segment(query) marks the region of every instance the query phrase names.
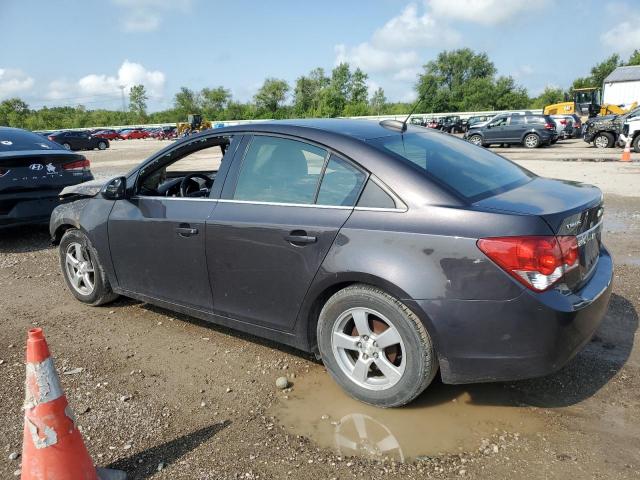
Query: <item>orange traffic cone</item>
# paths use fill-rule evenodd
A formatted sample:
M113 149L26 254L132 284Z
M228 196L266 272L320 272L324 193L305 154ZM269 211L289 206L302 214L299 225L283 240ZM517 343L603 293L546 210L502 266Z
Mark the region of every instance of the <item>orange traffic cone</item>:
M627 137L621 159L622 162L631 162L631 152L630 148L631 142L631 138Z
M35 328L28 331L26 359L26 394L24 407L25 419L22 458L21 480L95 480L109 478L127 478L123 472L113 471L101 471L99 476L85 446L81 435L75 424L75 417L62 390L42 329Z

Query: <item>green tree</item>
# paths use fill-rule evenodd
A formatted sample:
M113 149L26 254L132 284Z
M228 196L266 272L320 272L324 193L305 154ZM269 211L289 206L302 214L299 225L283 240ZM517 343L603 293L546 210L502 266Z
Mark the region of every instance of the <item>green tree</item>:
M262 86L254 96L254 100L259 111L261 111L272 117L277 117L278 110L284 103L286 99L286 96L290 88L287 82L284 80L273 78L267 78L264 82Z
M132 87L129 93L129 111L137 117L143 120L146 116L147 104L148 97L144 85L139 84Z
M204 114L211 119L221 116L222 112L231 100L231 91L221 86L213 88L203 88L200 94L200 98L202 99L202 106Z
M494 99L493 104L493 109L500 110L506 110L521 109L525 108L529 105L530 101L529 97L525 88L516 85L514 79L510 76L505 77L501 76L495 82L493 92Z
M591 79L594 87L602 87L605 78L619 66L622 66L622 63L618 54L614 54L609 57L600 63L594 66L591 70Z
M640 65L640 50L636 49L631 55L626 65L631 66Z
M368 89L367 85L368 75L359 68L356 69L351 76L351 81L349 89L349 103L354 104L366 104L368 99Z
M0 104L0 125L12 126L13 127L24 128L26 119L29 114L29 105L19 98L15 97L4 100Z
M383 110L386 106L387 100L385 96L384 91L380 86L374 92L372 95L369 103L372 113L376 115L381 115Z
M539 96L532 100L531 107L536 109L540 108L544 108L545 106L557 103L564 101L565 93L561 88L551 87L553 86L547 86Z
M423 98L423 106L428 112L449 111L458 110L464 98L466 88L473 82L483 79L492 80L496 72L495 66L489 59L486 53L476 53L470 49L466 48L452 51L441 52L436 59L425 64L423 73L418 77L417 89L419 96Z
M201 102L198 94L192 90L186 87L181 87L179 92L175 94L174 101L174 109L178 112L180 117L183 119L182 121L186 120L186 115L194 113L201 113Z

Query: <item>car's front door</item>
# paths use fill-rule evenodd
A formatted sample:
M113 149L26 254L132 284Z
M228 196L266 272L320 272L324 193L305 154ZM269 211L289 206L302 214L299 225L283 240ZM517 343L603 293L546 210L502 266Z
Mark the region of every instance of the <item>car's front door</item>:
M503 116L493 119L483 130L485 139L485 143L489 144L502 142L504 139L504 130L507 123L508 117Z
M216 313L241 321L284 331L291 330L307 290L340 229L351 213L366 177L364 172L349 162L317 146L291 139L264 135L257 135L246 139L243 158L236 158L225 183L224 191L218 205L207 222L207 257Z
M138 179L136 190L131 198L116 201L109 217L108 227L111 256L119 287L126 291L145 295L153 298L210 312L212 308L212 299L205 255L205 222L217 205L216 201L206 197L199 198L180 196L178 183L164 192L164 186L180 179L181 172L170 170L176 166L171 163L158 169L140 174L150 179L147 183L142 179ZM188 143L177 148L177 153L170 152L163 156L169 158L173 155L181 160L175 165L182 164L192 171L206 171L209 176L216 169L221 157L219 146L213 146L184 157L180 158L180 148L188 148ZM149 191L146 185L156 176L163 177L157 182L159 191ZM164 161L160 158L158 164Z

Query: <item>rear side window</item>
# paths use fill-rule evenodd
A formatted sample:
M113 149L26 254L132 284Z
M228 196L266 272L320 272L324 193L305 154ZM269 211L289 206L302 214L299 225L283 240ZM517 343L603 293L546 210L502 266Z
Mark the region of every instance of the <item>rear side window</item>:
M545 124L546 122L545 117L543 116L527 116L525 121L529 124Z
M366 174L352 165L347 161L335 155L331 155L324 174L316 203L320 205L347 206L354 206L366 178Z
M42 150L64 150L59 144L52 142L43 136L24 130L18 129L0 128L0 152L17 151Z
M396 204L392 197L388 194L377 184L373 180L369 179L361 195L357 205L358 207L377 208L396 209Z
M327 154L327 150L302 142L283 138L264 136L255 136L251 141L244 158L234 194L234 199L240 200L285 203L310 204L314 203L315 195Z
M369 140L374 146L411 165L440 184L453 191L468 201L473 202L529 182L534 175L515 164L487 150L451 136L426 133L413 133L404 135L395 135Z
M524 124L524 119L522 116L518 115L512 115L510 119L510 125L517 125Z

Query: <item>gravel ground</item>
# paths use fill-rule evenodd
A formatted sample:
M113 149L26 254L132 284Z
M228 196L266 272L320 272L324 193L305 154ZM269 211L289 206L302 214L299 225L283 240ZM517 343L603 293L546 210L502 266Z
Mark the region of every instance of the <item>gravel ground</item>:
M46 228L28 227L2 232L0 239L0 365L0 423L3 433L0 478L11 478L20 467L20 457L10 461L10 454L21 451L25 330L36 325L44 327L67 396L75 411L90 452L98 465L124 469L135 479L416 478L591 478L640 479L640 352L636 335L640 305L640 245L640 201L638 191L613 183L607 188L605 239L618 264L610 310L592 342L566 367L552 376L528 381L457 387L436 384L424 393L415 408L407 409L404 420L449 411L446 402L464 402L461 415L478 415L484 425L468 425L473 441L443 452L429 452L408 463L344 456L315 438L314 422L306 429L290 424L284 410L312 404L320 422L331 413L329 405L315 400L316 389L330 388L321 365L302 353L125 298L105 307L91 308L76 301L66 289L59 267L56 250L49 245ZM111 152L88 152L97 175L123 171L158 148L158 142L114 142ZM565 175L579 179L582 172L574 162L533 160L537 173L554 172L566 164ZM275 379L285 375L293 385L291 391L275 389ZM393 433L397 426L381 413L379 418ZM526 428L512 421L514 408L521 415ZM416 438L439 435L427 426ZM603 182L607 174L594 171L588 175ZM491 407L496 410L489 419L479 411ZM604 171L619 164L596 163ZM541 160L552 149L536 150ZM331 403L347 401L338 392ZM632 177L636 165L623 165ZM431 402L430 394L444 400ZM511 421L501 423L502 414Z

